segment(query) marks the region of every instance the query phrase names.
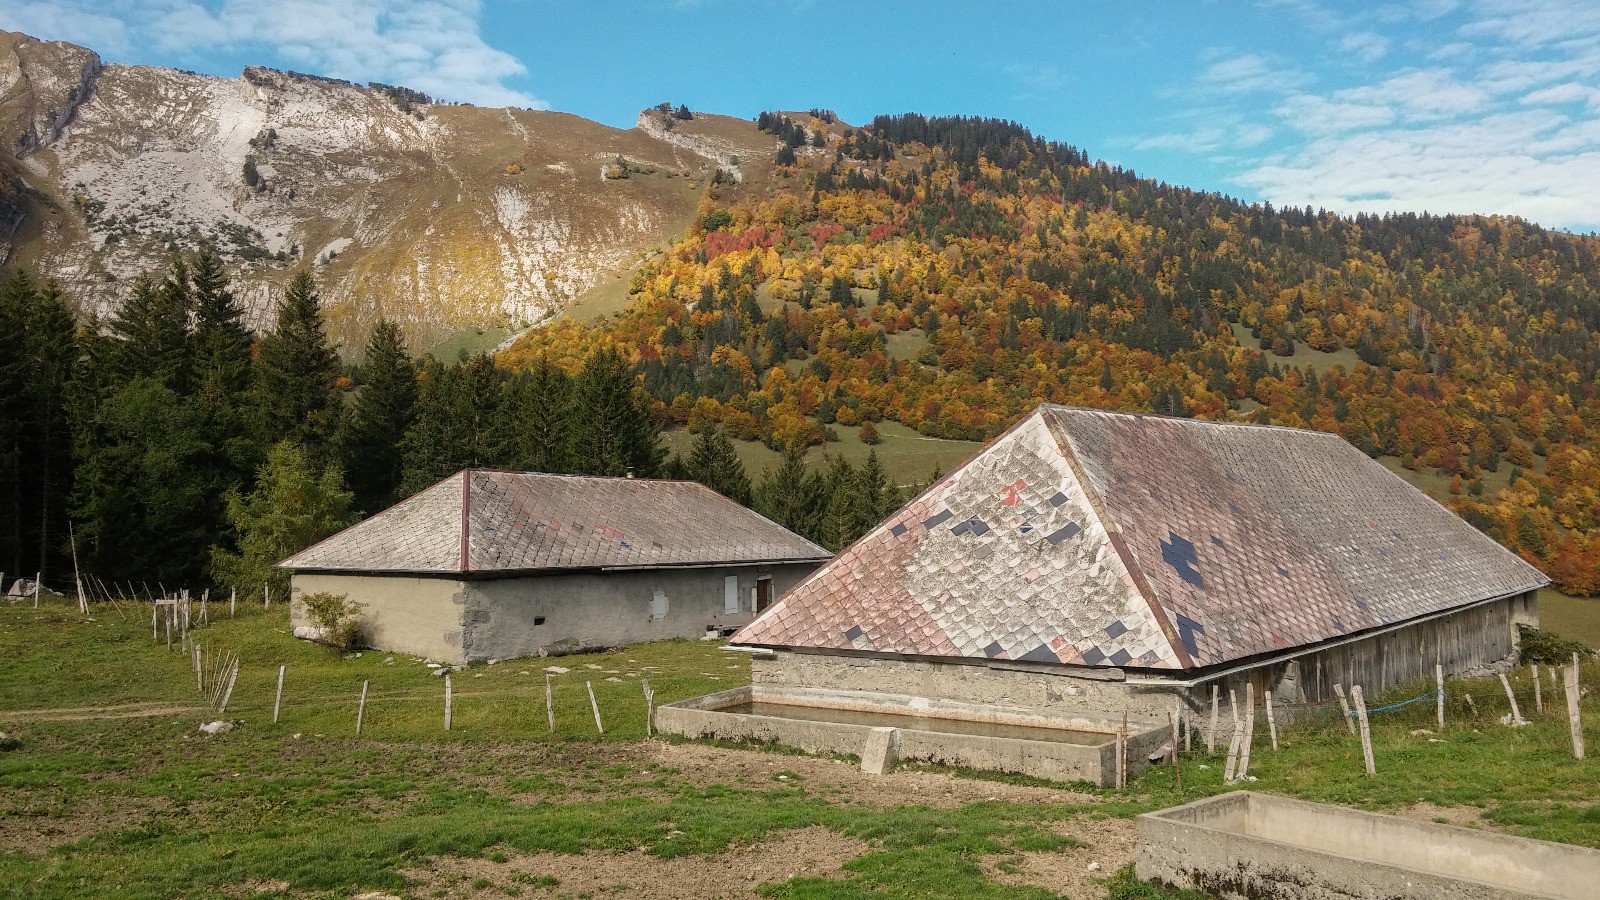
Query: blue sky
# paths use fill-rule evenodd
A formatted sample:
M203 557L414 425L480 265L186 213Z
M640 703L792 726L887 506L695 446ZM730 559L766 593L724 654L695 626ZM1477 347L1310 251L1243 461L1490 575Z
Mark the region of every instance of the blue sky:
M747 118L763 109L829 107L854 124L886 112L960 113L1005 117L1151 177L1255 200L1339 210L1507 213L1582 232L1600 228L1600 3L1595 0L1434 0L1365 4L1306 0L1016 3L868 2L837 0L636 0L632 2L421 0L10 0L0 7L0 27L91 46L111 61L166 65L233 77L253 62L355 80L400 83L452 100L556 109L628 128L638 109L664 100Z

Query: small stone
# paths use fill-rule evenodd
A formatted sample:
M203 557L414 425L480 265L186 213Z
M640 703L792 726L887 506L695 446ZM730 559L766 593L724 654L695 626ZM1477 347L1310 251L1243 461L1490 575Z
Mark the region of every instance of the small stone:
M425 664L428 668L433 669L437 669L441 668L441 664L431 661L427 661Z
M1434 733L1430 730L1420 728L1409 731L1411 736L1419 736L1430 735Z
M586 664L585 667L592 670L600 670L603 668L601 665L593 664Z
M1248 776L1246 780L1253 783L1259 780L1256 776Z
M299 733L293 733L292 737L297 740L301 738L303 734Z
M437 677L443 676L449 674L451 670L446 667L442 668L437 668L430 672L430 675Z
M392 666L396 664L395 658L391 656L392 657L387 657L384 661L384 665Z
M1101 865L1096 861L1092 861L1087 865L1086 870L1090 872L1097 872L1101 870Z
M544 671L551 674L560 675L566 674L571 670L567 668L559 666L549 666L544 669Z
M476 678L480 678L485 677L485 673L475 673L474 676Z
M203 733L212 735L229 732L233 729L233 723L225 721L214 721L201 725L199 730Z
M615 677L609 677L603 680L607 682L614 683L621 683L624 681L622 679Z
M498 659L491 659L487 661L487 665L492 666L497 665L499 661Z
M1209 770L1211 769L1210 765L1202 764L1198 766L1198 769L1203 770Z
M0 731L0 751L7 751L17 749L20 745L20 741L16 736L7 734L6 732Z

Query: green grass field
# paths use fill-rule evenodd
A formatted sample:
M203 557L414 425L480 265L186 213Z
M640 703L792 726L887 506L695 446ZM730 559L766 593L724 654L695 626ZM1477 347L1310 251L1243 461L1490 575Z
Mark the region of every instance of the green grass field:
M838 454L858 466L874 449L890 480L903 486L924 482L935 468L947 473L972 457L983 447L981 443L927 437L899 423L885 421L877 424L881 442L868 446L859 440L859 426L833 425L840 440L809 448L805 456L806 462L813 466L824 466L827 455ZM735 440L735 450L753 481L782 462L782 454L760 442ZM682 429L663 433L663 440L670 451L687 455L694 443L694 435Z
M210 719L187 656L150 639L148 608L97 608L88 622L65 601L47 599L38 611L28 603L0 605L0 727L21 744L0 752L0 884L6 897L347 897L374 889L405 897L589 897L622 895L655 867L717 886L738 857L820 829L848 848L839 865L799 875L800 859L706 894L801 898L1100 898L1109 890L1080 874L1087 859L1102 860L1107 876L1126 862L1132 814L1224 791L1220 754L1185 754L1181 790L1170 767L1151 768L1120 791L910 765L890 779L866 777L846 762L644 739L643 678L663 703L748 683L748 660L704 641L668 641L598 654L474 666L454 674L454 727L443 728L443 682L420 659L377 652L342 655L289 638L286 609L250 607L194 632L200 647L239 654L242 672L225 718L241 723L229 734L202 736L196 726ZM1545 713L1536 713L1528 671L1511 675L1528 727L1501 726L1508 702L1495 679L1451 680L1446 729L1435 729L1431 701L1373 717L1377 777L1363 775L1359 747L1335 719L1323 718L1284 728L1278 752L1258 733L1250 788L1372 809L1400 811L1528 836L1600 847L1600 776L1570 755L1564 711L1547 687ZM1600 747L1599 691L1583 701L1587 739ZM288 666L281 722L270 721L277 666ZM553 665L568 671L551 675L557 728L545 725L544 677ZM1123 878L1114 897L1165 896ZM354 735L361 682L370 684L363 735ZM592 681L606 728L599 736L584 683ZM137 717L107 718L130 710L86 709L135 703L155 705ZM614 875L616 853L630 853L634 875ZM1400 688L1374 707L1426 689ZM1592 686L1600 671L1591 663L1582 676ZM1597 617L1572 608L1593 629Z
M450 336L427 350L436 359L443 363L452 364L460 359L464 351L468 357L492 351L512 333L507 328L483 327L466 329Z
M1295 352L1287 357L1280 357L1267 353L1268 362L1304 369L1308 365L1320 375L1332 369L1335 365L1342 366L1346 373L1352 372L1359 358L1353 350L1345 348L1330 352L1317 351L1301 343L1296 345ZM1259 342L1251 335L1249 327L1233 322L1232 327L1237 343L1241 346L1255 348L1259 346Z

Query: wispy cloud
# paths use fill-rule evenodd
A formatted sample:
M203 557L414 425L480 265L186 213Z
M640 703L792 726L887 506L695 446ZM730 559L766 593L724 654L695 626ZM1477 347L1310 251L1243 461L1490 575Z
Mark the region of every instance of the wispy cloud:
M1215 115L1234 124L1168 129L1130 142L1135 149L1193 153L1235 173L1235 182L1276 205L1312 205L1345 212L1418 210L1517 214L1552 226L1600 227L1600 5L1588 0L1444 0L1391 5L1362 13L1334 13L1308 0L1284 0L1279 5L1317 22L1305 31L1346 63L1314 66L1315 76L1255 52L1221 58L1202 52L1188 92L1197 104L1216 106ZM1254 147L1229 138L1254 124L1269 130L1273 138ZM1340 28L1329 32L1321 24L1336 18Z
M0 26L44 37L72 40L114 55L126 55L133 45L151 46L182 59L210 51L267 48L291 64L316 74L352 80L398 83L447 99L483 104L545 108L544 102L507 86L507 80L527 73L520 61L488 44L479 27L480 4L475 0L279 0L226 0L205 4L190 0L108 1L68 0L0 8Z

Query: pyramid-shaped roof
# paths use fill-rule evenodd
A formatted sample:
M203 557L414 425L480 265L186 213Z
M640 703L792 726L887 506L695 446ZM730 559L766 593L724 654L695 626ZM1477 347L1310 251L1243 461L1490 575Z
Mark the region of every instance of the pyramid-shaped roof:
M822 561L831 553L710 489L694 482L465 470L283 561L279 567L299 571L485 575L567 570Z
M917 656L985 658L1059 664L1188 670L1301 647L1547 585L1543 574L1338 437L1312 431L1044 406L804 581L734 637L736 643L759 646L855 650Z

